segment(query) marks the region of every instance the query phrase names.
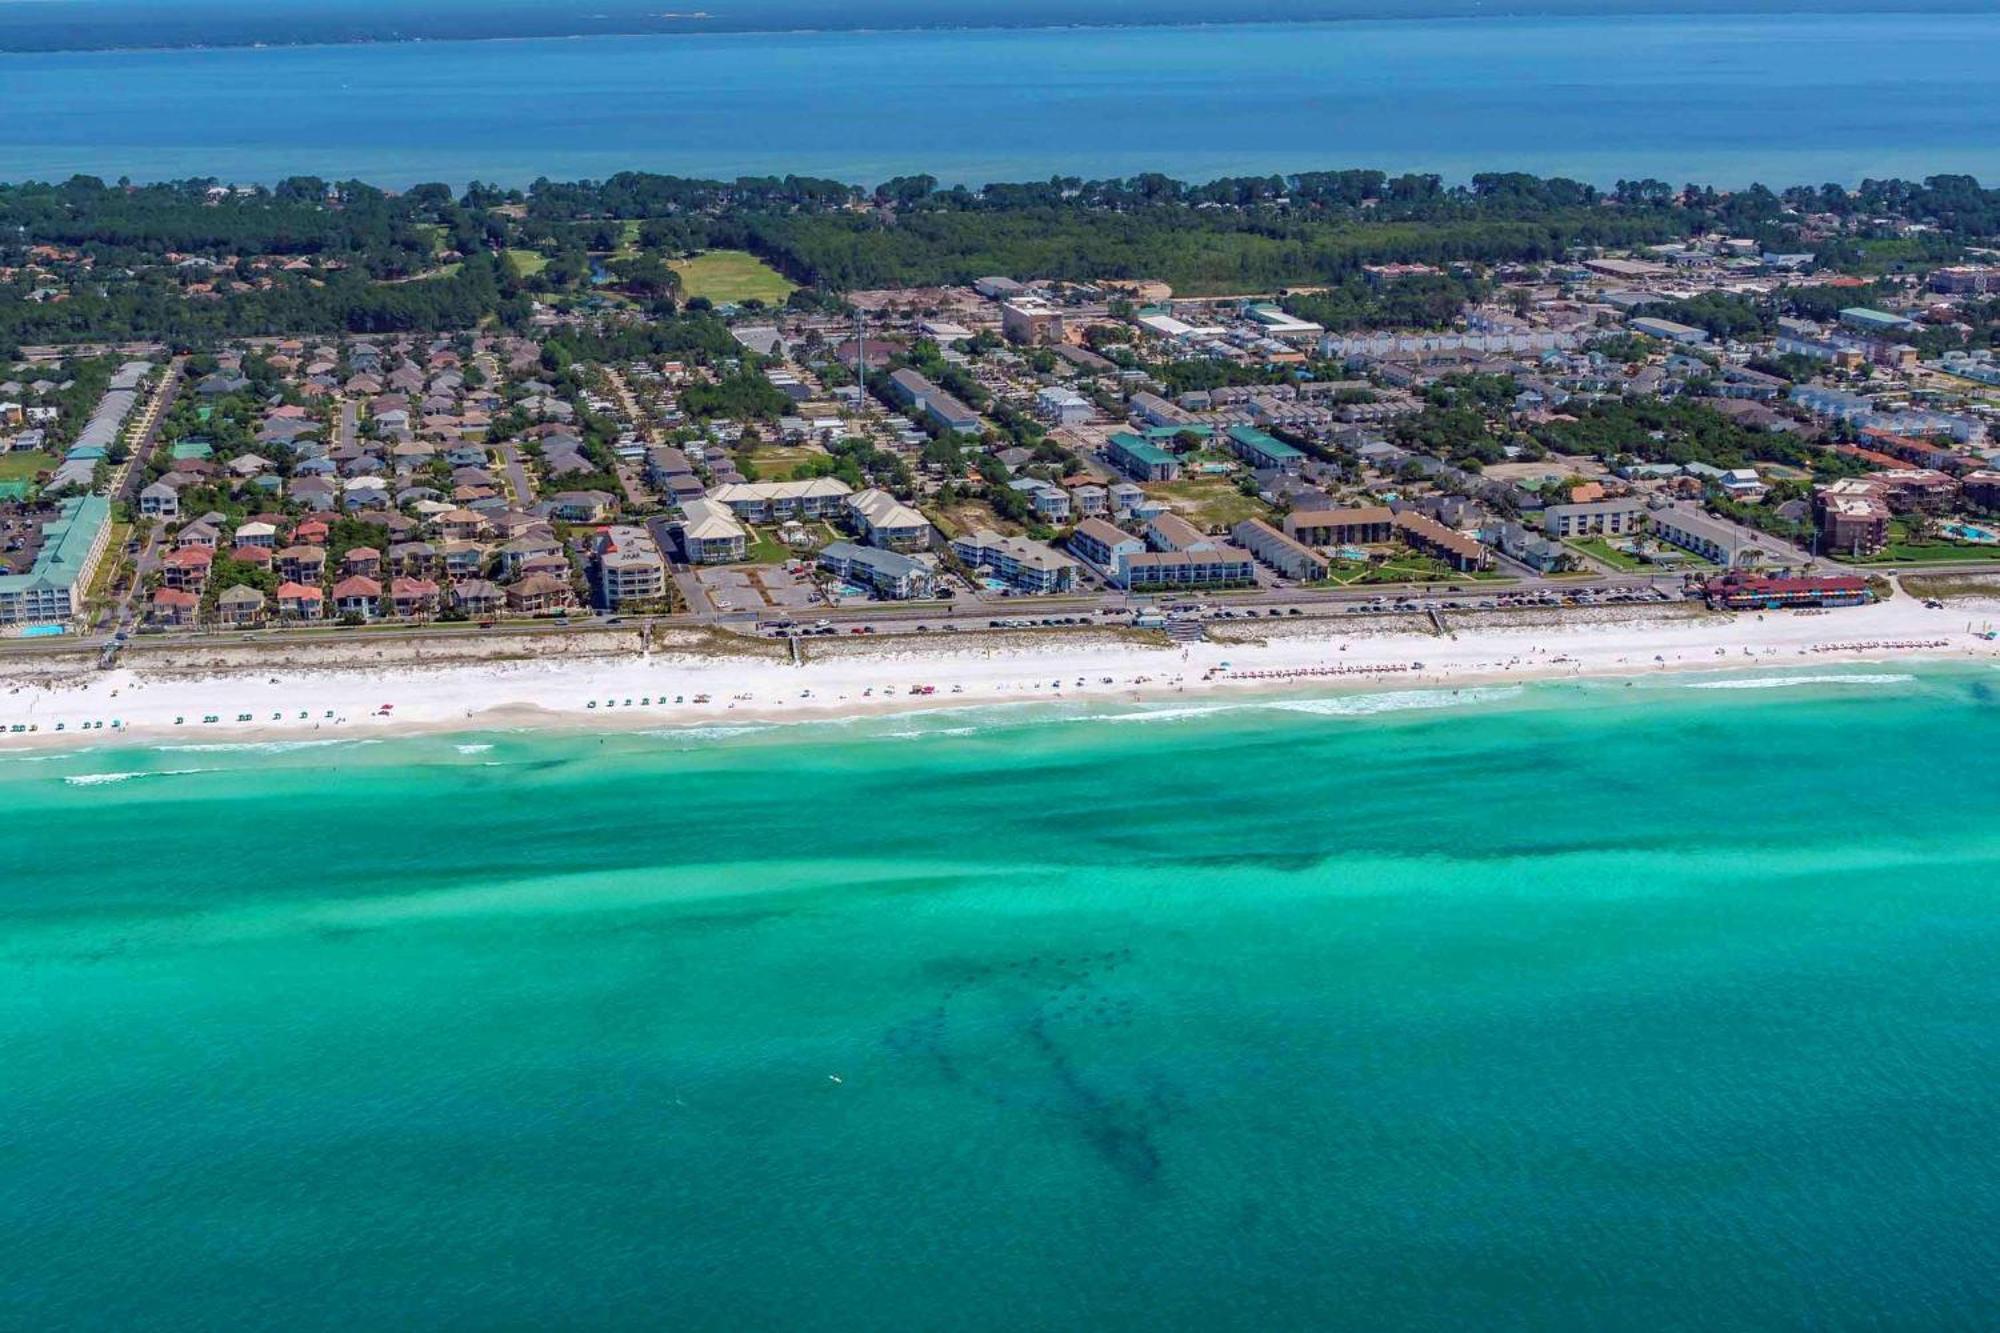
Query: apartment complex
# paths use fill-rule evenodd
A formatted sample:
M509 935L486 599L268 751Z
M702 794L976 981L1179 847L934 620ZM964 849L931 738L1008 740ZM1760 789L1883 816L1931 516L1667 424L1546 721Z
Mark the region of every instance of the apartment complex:
M952 539L951 550L967 566L987 573L1017 591L1040 594L1070 591L1077 585L1077 562L1047 547L1019 537L1007 537L988 530L981 530Z
M54 624L69 620L81 610L81 601L108 544L111 524L108 499L95 494L69 498L54 505L0 506L0 535L4 535L6 550L0 560L0 626Z

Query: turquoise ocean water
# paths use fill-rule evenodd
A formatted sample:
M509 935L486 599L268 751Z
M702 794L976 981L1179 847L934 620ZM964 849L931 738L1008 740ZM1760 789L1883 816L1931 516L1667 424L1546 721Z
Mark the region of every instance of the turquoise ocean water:
M192 746L0 757L0 1327L273 1327L1773 1329L1991 1328L2000 1317L2000 821L2000 673L1875 669L1376 696L930 714L858 723L616 736L487 735L290 747Z
M1483 170L1525 170L1609 184L1621 177L1778 186L1957 171L2000 177L2000 15L1985 13L1680 14L1387 20L1249 25L755 33L215 50L113 51L0 55L0 180L72 175L271 180L300 172L381 182L571 179L640 168L686 175L813 174L866 182L922 171L952 183L1165 171L1186 177L1354 166L1440 171L1457 180Z

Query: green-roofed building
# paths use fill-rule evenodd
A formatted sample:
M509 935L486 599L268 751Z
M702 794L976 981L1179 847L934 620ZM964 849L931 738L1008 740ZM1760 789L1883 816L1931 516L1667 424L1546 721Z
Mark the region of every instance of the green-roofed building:
M1107 460L1122 472L1139 482L1159 482L1175 480L1180 474L1180 464L1174 455L1143 438L1121 431L1111 436L1107 446Z
M1296 475L1302 471L1305 455L1294 447L1257 428L1239 425L1230 428L1227 433L1232 452L1256 469L1274 469L1289 475Z
M80 602L108 542L111 527L109 501L95 494L68 498L55 505L37 505L0 511L0 528L9 529L9 538L23 543L13 556L0 555L0 618L0 626L24 626L59 623L73 618L80 608Z

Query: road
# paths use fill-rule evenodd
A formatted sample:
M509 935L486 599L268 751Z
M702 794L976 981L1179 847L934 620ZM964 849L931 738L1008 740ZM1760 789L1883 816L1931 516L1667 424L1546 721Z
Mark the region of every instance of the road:
M661 443L656 431L647 424L634 395L622 372L609 365L600 366L631 427L649 447ZM625 495L626 504L634 508L645 508L657 499L640 481L637 472L627 461L619 459L614 469Z
M161 379L131 427L131 449L126 463L112 477L106 493L116 502L134 505L148 462L157 448L159 431L170 408L182 388L185 357L170 360ZM115 602L98 615L93 627L106 634L119 626L131 624L137 617L132 605L152 560L157 538L150 524L143 526L142 549L135 555L133 580ZM116 562L124 559L123 549L109 550L100 558Z
M501 462L516 506L525 510L536 501L536 491L527 474L519 447L511 443L502 443L495 446L495 451Z
M351 399L343 397L339 403L339 413L336 427L337 447L345 448L356 445L358 438L358 422L359 412L358 405Z

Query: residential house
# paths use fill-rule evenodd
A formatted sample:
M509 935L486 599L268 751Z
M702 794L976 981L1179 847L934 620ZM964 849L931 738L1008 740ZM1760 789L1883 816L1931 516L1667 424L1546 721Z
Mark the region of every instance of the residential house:
M509 611L518 614L537 614L569 608L573 602L572 588L567 581L551 573L538 572L528 574L506 588L505 595Z
M378 619L383 587L375 578L359 575L352 575L337 582L333 589L334 612L342 617L357 616L366 622Z
M396 615L406 618L427 618L436 614L439 608L440 586L429 578L396 577L390 583L390 599Z
M187 626L195 623L199 614L201 599L199 592L168 586L159 588L153 593L149 606L148 617L154 623L172 626Z
M192 546L178 548L167 553L161 560L162 579L166 587L200 593L205 585L214 559L214 551L208 547Z
M180 515L180 506L178 490L162 481L157 481L141 489L139 497L139 513L144 517L167 521L178 519Z
M498 613L505 604L504 592L495 584L487 580L473 578L456 581L451 588L452 605L459 611L469 616L490 616Z
M224 625L247 626L262 623L265 614L266 596L261 590L240 584L228 588L218 595L216 606L217 620Z
M282 582L276 593L277 608L281 617L289 620L316 621L323 617L325 600L323 591L316 585L292 581Z

